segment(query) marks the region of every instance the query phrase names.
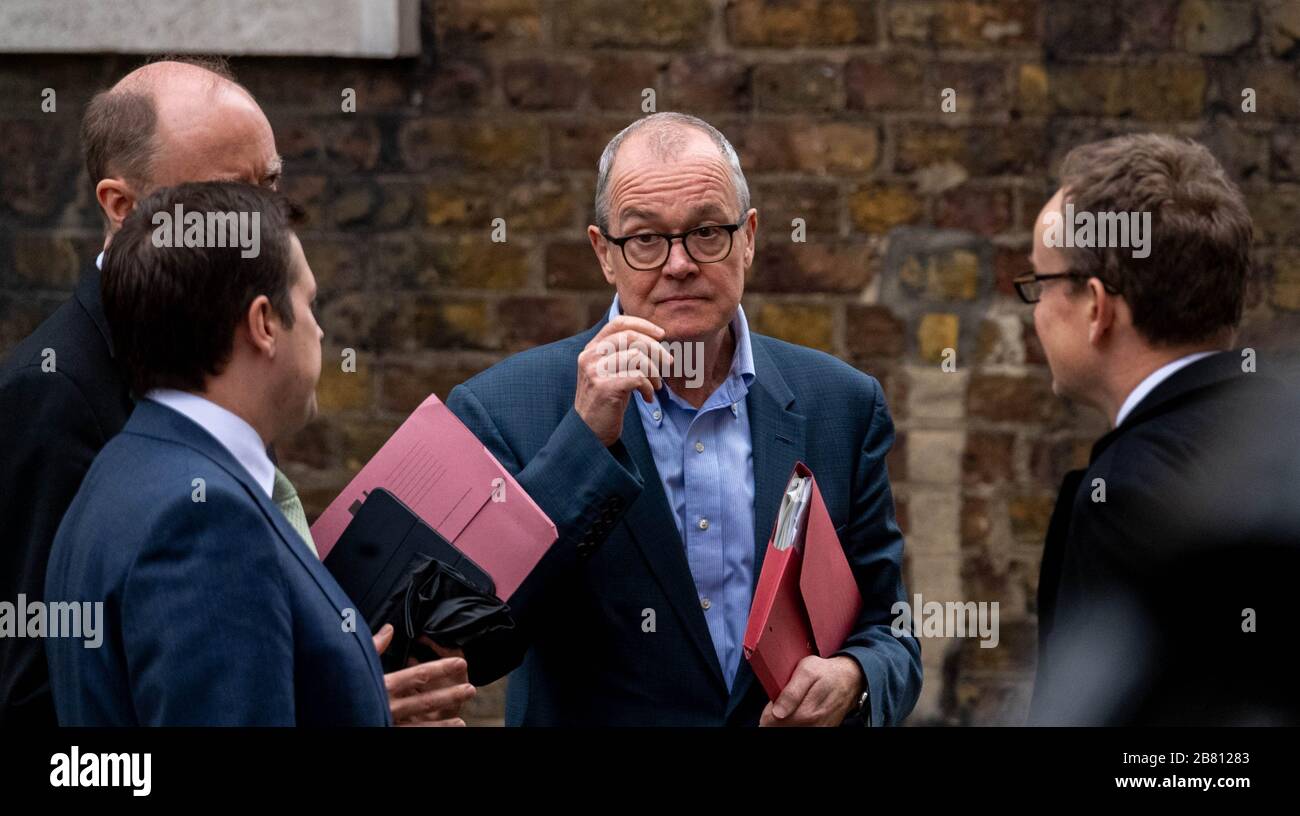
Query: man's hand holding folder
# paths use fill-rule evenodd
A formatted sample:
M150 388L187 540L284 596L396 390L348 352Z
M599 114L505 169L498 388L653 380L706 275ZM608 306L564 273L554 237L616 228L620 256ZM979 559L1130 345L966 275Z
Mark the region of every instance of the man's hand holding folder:
M762 713L760 725L838 725L859 706L865 687L863 672L854 658L834 654L841 648L863 605L856 582L811 471L798 462L787 487L763 564L744 640L744 653L771 701Z

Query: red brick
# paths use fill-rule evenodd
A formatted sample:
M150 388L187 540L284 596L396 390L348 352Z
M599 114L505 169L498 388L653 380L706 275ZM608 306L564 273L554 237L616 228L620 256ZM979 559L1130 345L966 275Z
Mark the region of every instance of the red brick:
M1059 417L1062 412L1060 400L1051 390L1050 381L1042 377L1022 377L977 373L971 378L968 394L968 410L970 415L978 418L1011 422L1042 423Z
M735 45L778 47L847 45L868 45L876 42L876 3L870 0L730 0L727 9L727 30L730 41Z
M843 107L843 80L841 69L835 63L819 60L797 62L771 62L758 64L753 70L753 83L756 109L767 112L821 112L832 111Z
M507 351L517 351L558 340L580 332L589 326L579 300L530 296L506 298L498 304L498 316L504 332L504 346Z
M845 341L849 353L853 355L869 356L900 357L906 348L906 324L901 320L886 306L853 304L847 307Z
M876 261L873 251L868 245L860 244L793 243L786 240L769 238L756 256L748 286L754 292L808 293L813 292L844 293L857 292L866 287L876 273Z
M973 431L967 434L966 445L962 460L963 482L968 485L993 484L1011 481L1013 477L1013 456L1014 436L1008 433Z

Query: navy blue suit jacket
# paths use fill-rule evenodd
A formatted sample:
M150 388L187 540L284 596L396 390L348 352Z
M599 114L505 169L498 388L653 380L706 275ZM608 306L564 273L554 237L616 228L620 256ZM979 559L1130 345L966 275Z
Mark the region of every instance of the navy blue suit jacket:
M103 642L98 648L85 648L81 639L49 638L46 645L56 711L61 725L386 725L391 719L380 665L364 619L348 626L350 601L249 474L213 436L186 417L147 399L139 403L124 428L97 456L57 532L46 576L46 602L103 602ZM196 479L203 479L204 501L195 501Z
M584 333L513 356L452 390L447 404L516 478L556 525L560 538L510 601L520 623L523 664L510 678L506 716L509 725L756 725L767 698L744 659L730 691L725 684L681 542L635 404L629 403L620 440L606 449L574 410L578 355L606 320ZM755 583L784 489L796 460L812 468L861 590L865 606L843 650L859 662L868 681L872 724L900 722L913 708L922 682L918 642L891 634L891 605L906 598L900 572L903 545L884 462L895 433L878 381L827 354L752 333L755 378L747 399L752 438L755 491ZM644 610L655 610L655 632L643 631Z

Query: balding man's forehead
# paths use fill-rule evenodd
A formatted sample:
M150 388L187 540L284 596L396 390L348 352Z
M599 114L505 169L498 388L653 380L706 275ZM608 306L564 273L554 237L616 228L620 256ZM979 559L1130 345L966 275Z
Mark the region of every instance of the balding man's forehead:
M150 98L160 119L164 120L174 111L190 111L218 100L239 105L246 104L261 115L260 107L247 89L230 79L201 66L181 62L161 61L143 66L124 77L113 87L112 92L126 92L143 94Z
M681 165L680 171L684 173L698 173L698 165L693 170L688 166L699 161L725 166L727 161L718 148L707 135L695 128L683 128L703 138L697 140L688 136L689 141L678 142L671 151L665 151L665 143L650 139L641 139L642 133L634 133L618 150L610 175L613 188L620 186L621 177L633 166L657 165L668 172L675 172L674 165Z

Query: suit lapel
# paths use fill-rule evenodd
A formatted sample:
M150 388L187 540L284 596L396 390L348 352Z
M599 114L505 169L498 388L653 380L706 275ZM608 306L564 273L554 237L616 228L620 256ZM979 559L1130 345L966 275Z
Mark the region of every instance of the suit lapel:
M766 337L751 334L751 343L754 355L755 377L746 399L750 425L755 489L754 502L754 561L751 596L757 585L768 543L784 491L794 467L805 456L806 434L805 417L793 411L794 396L769 351ZM745 697L754 680L753 671L743 657L731 690L727 711L728 718Z
M755 548L753 589L756 585L783 494L795 464L805 456L805 418L792 410L794 396L769 353L764 336L752 335L755 370L755 378L747 399L752 445L755 486L754 511L754 544Z
M642 425L634 394L624 416L621 440L643 477L644 485L641 496L630 507L624 519L628 529L685 627L690 639L706 662L714 679L725 691L725 679L700 604L683 543L673 520L673 511L669 504Z

